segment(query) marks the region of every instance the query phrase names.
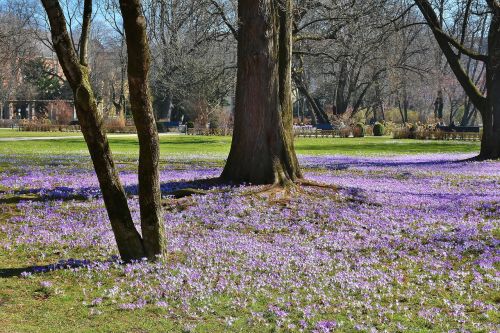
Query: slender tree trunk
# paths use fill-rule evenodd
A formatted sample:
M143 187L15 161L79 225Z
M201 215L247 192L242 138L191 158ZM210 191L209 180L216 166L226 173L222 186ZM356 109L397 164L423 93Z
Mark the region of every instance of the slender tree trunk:
M400 113L403 125L407 123L407 110L405 110L405 105L402 106L402 104L400 100L398 100L398 109ZM405 103L404 101L403 104Z
M405 99L404 104L404 122L407 123L408 121L408 115L409 103L407 99Z
M169 93L167 97L168 101L167 102L166 108L167 107L166 117L167 121L171 122L172 121L172 117L173 101L173 97L171 93Z
M385 108L381 90L379 83L377 82L375 86L375 91L377 103L377 107L379 108L382 118L380 119L385 120ZM375 119L378 120L376 115L374 112Z
M299 64L299 70L292 72L292 79L294 82L296 87L299 91L306 99L311 111L313 122L314 125L319 124L330 124L328 116L311 95L310 93L304 77L304 63L303 56L298 56Z
M81 64L75 51L66 27L66 23L62 8L57 0L41 0L49 19L53 44L63 71L74 93L75 106L81 128L91 156L115 237L122 260L127 261L144 257L145 253L141 238L135 227L128 207L126 195L118 176L103 125L102 115L98 111L97 104L90 84L88 68L85 64ZM85 0L87 10L89 0Z
M146 21L142 13L140 0L120 0L120 6L124 23L127 44L128 64L128 75L131 109L138 134L140 151L139 156L139 197L141 221L141 227L145 252L149 259L153 259L157 256L162 256L165 249L165 233L162 219L161 198L159 175L159 139L150 97L148 78L150 63L150 52L146 34Z
M117 95L114 86L114 84L111 84L111 96L113 105L115 108L115 112L116 116L120 119L124 119L123 110L124 112L124 107L123 103L124 97L123 93L118 97L118 101L116 95Z
M330 124L327 114L321 109L315 99L311 95L304 82L302 78L298 75L294 75L295 83L297 87L301 93L306 99L311 109L314 114L314 119L319 120L319 123L324 124Z
M357 114L360 109L362 108L364 101L365 96L371 86L371 84L367 84L357 99L353 107L353 110L351 116L352 117ZM337 107L336 110L336 114L338 114L339 113Z
M246 182L254 184L275 184L286 185L301 177L300 171L293 144L293 118L291 92L292 14L292 0L239 0L238 16L241 25L238 37L238 67L235 112L235 126L231 150L221 178L238 183Z
M339 72L336 93L336 106L338 114L344 114L347 110L349 102L345 95L346 93L346 89L348 77L348 65L346 59L341 63Z
M464 105L464 113L460 122L460 126L469 126L470 122L474 112L474 110L472 107L472 106L467 97L465 97L464 100L465 100Z
M171 93L167 92L163 97L163 99L159 99L155 104L156 104L157 114L157 119L160 119L164 121L171 121L172 113L172 109L173 105L172 101L172 97Z

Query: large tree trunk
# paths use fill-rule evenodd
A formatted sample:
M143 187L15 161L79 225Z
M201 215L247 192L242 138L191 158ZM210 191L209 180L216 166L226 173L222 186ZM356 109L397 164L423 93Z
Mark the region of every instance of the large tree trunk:
M97 176L120 254L123 260L127 261L144 257L145 253L141 238L135 227L128 207L126 195L118 176L103 125L103 119L98 110L97 104L90 84L88 68L85 64L81 64L73 46L66 28L66 23L62 9L57 0L41 0L47 13L51 27L52 39L59 61L66 77L74 93L75 106L81 128L91 156ZM86 11L91 10L91 0L85 0ZM83 63L86 58L82 57Z
M164 226L162 221L161 198L159 175L159 139L150 97L148 78L150 63L149 46L146 34L146 21L142 13L140 0L120 0L120 4L126 37L128 58L128 75L131 109L138 134L140 151L139 160L139 197L141 221L141 227L143 238L144 248L149 259L153 259L157 256L162 256L165 248L165 239Z
M241 25L238 35L238 67L236 97L234 134L230 153L222 175L223 179L239 183L246 182L254 184L275 184L286 185L301 177L300 171L293 144L293 118L291 92L292 14L292 0L240 0L238 9L239 21Z
M488 103L484 109L479 109L483 122L483 135L480 155L479 156L480 159L496 159L500 158L500 73L500 8L495 8L490 27L488 41L488 62L486 75L488 96L487 94Z

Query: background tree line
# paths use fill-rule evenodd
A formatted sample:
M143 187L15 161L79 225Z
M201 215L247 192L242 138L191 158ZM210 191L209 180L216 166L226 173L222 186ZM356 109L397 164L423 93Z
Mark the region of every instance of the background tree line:
M463 126L482 123L475 106L457 81L430 29L424 25L421 13L412 1L371 0L367 1L295 0L293 12L293 78L295 123L347 122L351 120L409 122L434 122L437 115L446 123L454 122ZM191 120L201 127L208 125L230 126L231 110L233 106L236 71L237 2L224 0L146 0L142 3L152 55L151 90L156 118L168 121ZM0 72L3 83L0 93L0 100L36 98L40 99L67 98L69 91L49 62L37 61L37 57L54 59L46 18L37 0L22 0L2 3L0 31L3 46L0 56L5 64ZM117 0L99 0L94 5L88 50L91 67L90 77L97 99L105 114L112 117L126 115L131 116L126 78L126 57L123 27ZM488 26L491 16L484 1L436 1L434 7L441 23L449 34L468 47L479 51L487 49ZM81 0L63 0L61 5L67 17L72 43L78 47L78 37L81 30ZM486 90L485 67L481 61L463 56L461 62L481 92Z
M165 248L159 177L159 143L157 122L163 118L170 120L178 110L184 117L188 108L194 109L197 120L204 114L206 122L231 96L231 67L232 42L236 42L236 82L234 92L234 132L230 153L219 181L233 183L268 184L285 188L305 184L295 152L292 127L294 120L294 96L315 123L330 123L337 120L353 118L362 113L374 120L385 119L388 105L397 103L402 122L407 122L415 93L423 96L430 85L434 117L442 120L446 93L449 97L450 121L454 121L454 101L451 87L458 84L462 89L463 118L466 113L465 106L468 101L482 118L484 130L479 159L500 158L500 97L494 93L500 89L500 4L493 0L482 2L460 1L449 4L444 0L434 5L426 0L416 0L411 3L388 1L345 1L239 0L237 6L230 2L209 2L120 0L118 4L110 2L96 6L92 0L76 1L41 0L46 15L39 15L34 35L47 36L47 28L40 21L45 18L50 30L50 40L45 44L57 54L58 62L71 89L79 122L91 156L120 253L125 261L143 258L154 259L163 255ZM119 99L117 103L114 82L109 82L114 107L126 114L126 105L115 107L128 98L133 121L138 133L139 153L138 174L141 233L135 228L128 205L126 195L115 166L103 123L104 115L99 106L104 101L106 80L99 67L112 57L97 57L105 47L92 27L104 17L121 48L115 54L120 61ZM484 24L479 38L469 31L482 16ZM428 76L435 79L416 92L419 83L408 81L414 74L422 83ZM31 63L31 57L13 57L15 67L20 62ZM485 68L483 77L475 72L481 65ZM423 29L422 16L429 29ZM11 37L2 33L3 40Z

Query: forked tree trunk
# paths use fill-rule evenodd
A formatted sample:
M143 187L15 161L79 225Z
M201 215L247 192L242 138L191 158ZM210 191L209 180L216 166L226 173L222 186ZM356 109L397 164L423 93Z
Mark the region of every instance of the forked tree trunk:
M128 205L126 195L116 170L107 138L103 126L103 121L102 116L99 111L91 88L87 72L85 72L80 83L75 93L75 102L76 110L80 125L91 156L96 174L98 178L103 197L117 244L122 260L128 261L145 257L146 253L141 238L134 225Z
M255 184L275 184L286 185L302 177L293 144L293 116L291 92L292 16L292 0L240 0L238 11L239 21L241 25L238 35L238 66L235 109L235 119L233 139L230 153L222 175L223 179L239 183L245 182Z
M159 139L151 101L148 80L150 64L150 52L146 34L146 21L142 13L141 0L120 0L120 5L123 18L127 44L128 64L128 77L131 109L138 135L140 151L139 160L139 196L141 223L144 247L148 258L152 259L164 253L165 239L164 227L162 220L161 197L159 175Z
M82 131L90 153L99 182L103 197L121 257L125 261L142 258L146 255L141 237L135 228L127 202L126 194L120 181L113 160L109 145L104 129L102 116L99 112L90 83L88 68L85 64L81 64L79 59L74 49L68 33L62 8L57 0L41 0L47 13L50 24L53 44L63 71L74 93L75 107ZM85 0L86 11L91 10L91 0Z
M294 79L295 85L299 91L306 99L309 105L314 116L314 119L321 124L330 124L327 114L319 107L316 101L311 95L304 82L300 74L295 74L297 75L292 75L293 79Z

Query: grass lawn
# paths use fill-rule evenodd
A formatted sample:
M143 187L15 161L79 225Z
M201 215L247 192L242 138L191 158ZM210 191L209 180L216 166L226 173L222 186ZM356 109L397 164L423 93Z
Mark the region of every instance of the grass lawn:
M296 149L298 154L309 155L370 155L438 153L475 153L479 151L479 142L443 141L397 140L387 137L368 137L366 138L296 138ZM191 136L161 136L161 153L165 155L174 154L216 154L225 155L229 152L231 137ZM0 154L87 154L86 148L83 138L67 138L69 139L45 140L40 140L29 142L24 141L10 142L0 142ZM110 142L114 154L135 155L138 150L138 139L128 136L110 136ZM33 132L28 135L38 136Z
M500 235L500 171L498 162L460 162L464 155L478 152L479 143L401 140L384 137L355 139L297 139L296 145L306 177L316 182L335 185L331 188L305 187L282 198L266 197L253 187L215 189L206 195L177 200L166 198L163 214L168 235L168 254L165 263L122 265L112 258L117 252L102 200L96 192L97 184L83 139L72 139L0 142L0 332L211 332L494 332L500 325L498 242ZM217 177L230 146L230 137L161 136L161 148L163 156L160 178L165 189L187 186L191 180ZM140 210L135 194L137 140L131 137L112 137L110 141L127 190L132 214L136 219ZM67 264L70 259L84 259L70 269L24 274L44 265Z

